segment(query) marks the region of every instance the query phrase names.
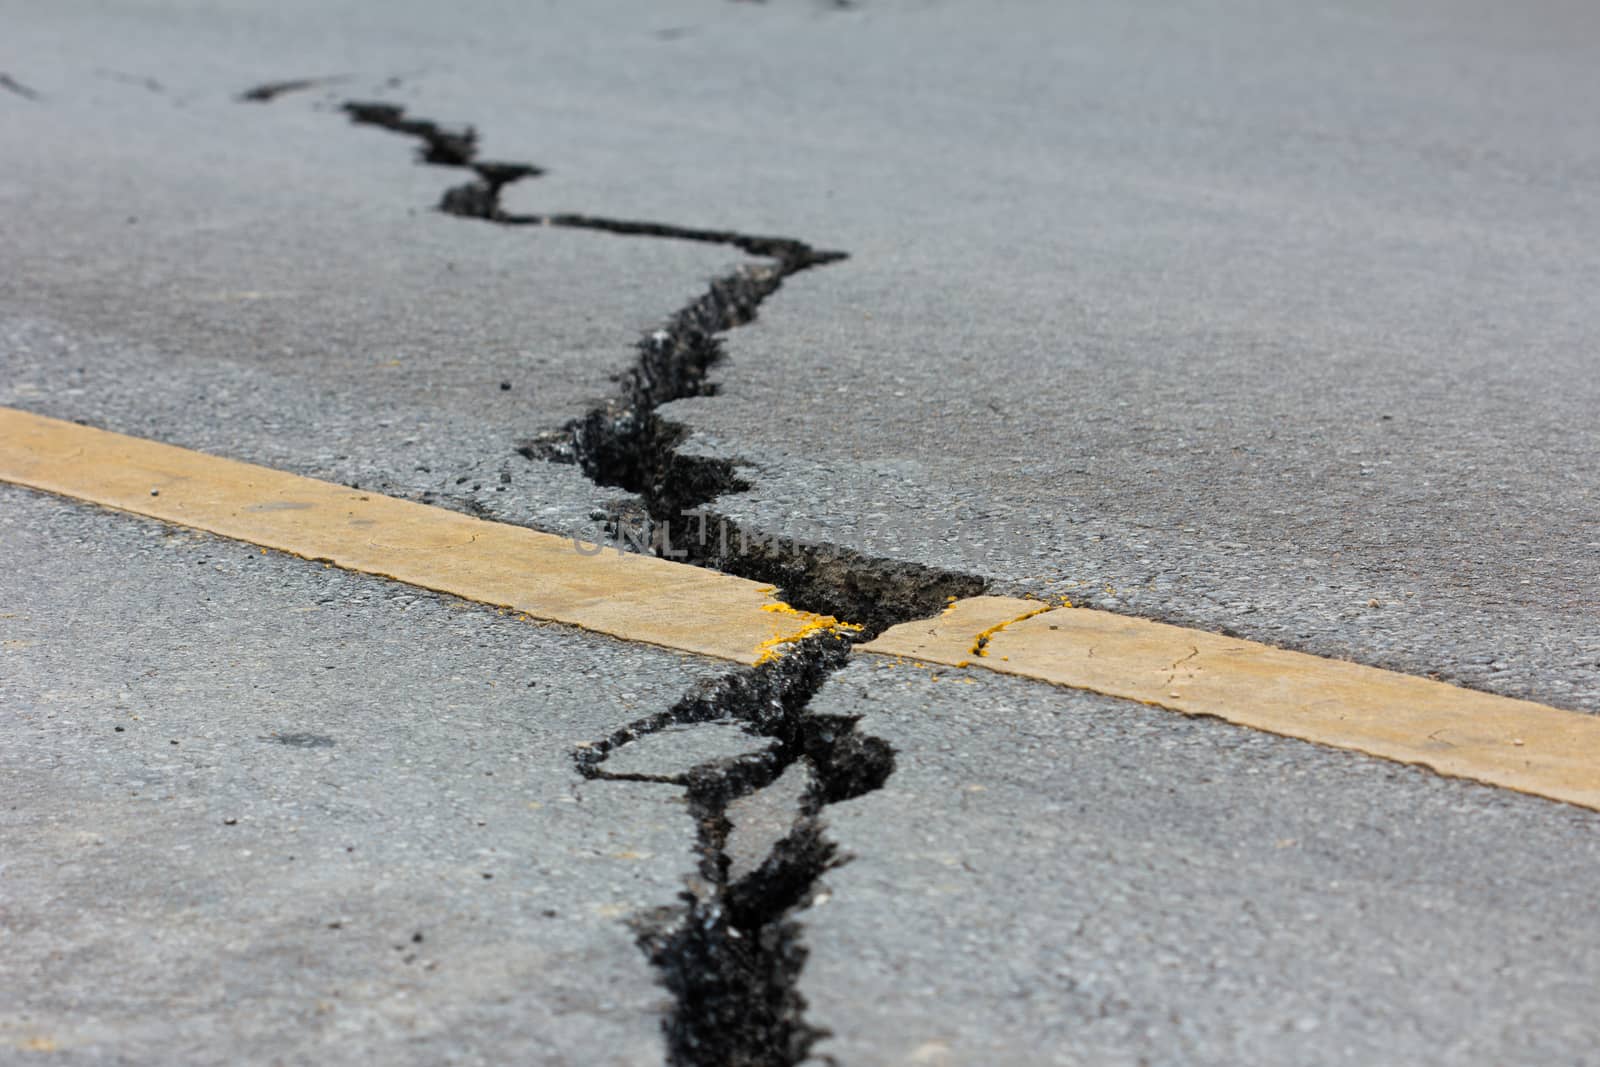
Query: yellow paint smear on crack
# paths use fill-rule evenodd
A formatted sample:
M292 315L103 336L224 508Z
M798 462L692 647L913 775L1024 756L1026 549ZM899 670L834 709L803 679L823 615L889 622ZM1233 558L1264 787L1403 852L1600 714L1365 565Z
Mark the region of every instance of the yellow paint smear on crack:
M970 654L979 657L986 657L988 653L988 647L994 636L1014 624L1051 610L1050 605L1045 604L1023 613L1015 618L995 623L977 634L970 650Z
M761 644L757 651L756 665L779 658L796 642L808 637L823 633L851 634L860 632L864 627L856 624L842 622L831 616L824 616L798 610L785 603L776 602L763 605L762 611L785 615L794 619L799 627L792 634L771 638ZM775 588L769 586L762 589L768 594L775 592Z
M1437 772L1600 810L1600 717L1467 689L1432 680L1281 649L1240 639L1094 610L1061 607L1001 621L1036 606L1037 602L986 597L964 601L940 617L896 626L860 648L868 652L992 670L1124 698L1188 714L1216 717L1238 725L1429 768ZM972 646L985 631L991 633L982 658L971 657Z
M0 408L0 480L224 536L310 559L621 638L747 664L774 657L801 637L845 624L773 603L771 586L661 559L621 552L515 526L7 408Z

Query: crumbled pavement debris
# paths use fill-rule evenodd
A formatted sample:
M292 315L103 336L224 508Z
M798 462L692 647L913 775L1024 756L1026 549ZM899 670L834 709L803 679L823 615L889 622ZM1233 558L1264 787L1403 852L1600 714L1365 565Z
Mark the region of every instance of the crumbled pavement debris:
M828 677L847 663L849 642L837 636L810 639L780 659L737 671L702 687L667 710L576 749L575 760L583 774L599 778L612 755L674 726L730 720L777 742L776 748L697 763L685 771L689 812L698 824L700 873L677 905L635 917L640 943L657 967L676 1004L664 1023L669 1062L677 1067L794 1067L826 1032L806 1018L806 1002L796 988L807 955L794 911L813 900L822 874L841 860L820 821L825 807L880 789L894 769L894 754L884 742L857 732L851 718L812 715L806 708ZM727 849L734 828L728 809L781 782L799 765L810 770L786 831L772 841L764 857L735 864Z

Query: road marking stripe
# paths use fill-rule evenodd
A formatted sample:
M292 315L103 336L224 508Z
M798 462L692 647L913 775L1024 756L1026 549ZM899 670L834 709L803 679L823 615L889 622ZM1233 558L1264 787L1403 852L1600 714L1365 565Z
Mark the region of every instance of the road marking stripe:
M770 586L648 556L614 552L582 555L570 539L0 407L0 480L106 506L614 636L747 664L761 662L789 641L846 624L777 604ZM1039 601L979 596L954 602L938 617L895 626L859 650L961 667L973 666L1092 691L1433 769L1439 772L1600 810L1600 718L1200 631L1087 609L1044 609Z
M1600 717L1470 690L1427 679L1289 651L1249 641L1100 611L1066 607L1040 612L1038 601L983 596L955 603L940 617L895 626L860 648L864 651L960 667L974 666L1138 701L1188 714L1214 717L1247 727L1425 767L1441 773L1600 810ZM985 632L989 635L980 653L974 649Z
M442 592L621 638L748 664L755 663L786 642L838 625L832 618L775 607L770 586L686 565L611 549L592 555L580 554L573 540L227 459L0 407L0 479Z

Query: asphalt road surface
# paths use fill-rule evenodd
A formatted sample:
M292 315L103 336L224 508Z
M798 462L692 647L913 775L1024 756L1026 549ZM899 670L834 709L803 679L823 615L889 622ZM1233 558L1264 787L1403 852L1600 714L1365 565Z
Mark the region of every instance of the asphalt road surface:
M1581 3L1132 4L667 0L597 4L0 3L0 404L561 534L593 537L698 503L728 527L825 546L690 553L876 630L980 590L1099 606L1589 712L1600 711L1600 532L1595 338L1600 335L1600 13ZM0 490L0 1063L1090 1064L1597 1063L1599 814L1428 772L1038 682L816 649L756 677L717 661L524 620L466 601L3 484ZM348 101L392 103L433 132L351 122ZM616 731L671 709L676 717L615 745ZM501 185L486 161L536 165Z

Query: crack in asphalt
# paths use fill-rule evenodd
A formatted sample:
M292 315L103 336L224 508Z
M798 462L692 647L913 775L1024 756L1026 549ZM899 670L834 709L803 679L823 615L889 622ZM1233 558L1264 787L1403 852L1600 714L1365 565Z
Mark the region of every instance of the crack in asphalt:
M685 453L688 428L657 413L659 406L682 398L717 395L709 372L726 357L721 335L754 319L761 304L796 273L842 261L848 253L820 249L795 238L570 213L514 214L501 208L504 187L546 172L535 164L479 161L477 129L411 117L401 105L355 100L342 105L354 123L375 126L419 140L418 162L471 170L477 179L445 190L437 207L442 213L508 226L546 226L595 230L619 235L719 243L767 261L743 265L711 282L707 290L638 342L635 364L618 378L618 393L565 425L518 443L525 458L578 464L595 484L625 489L639 498L641 510L622 508L608 516L617 541L623 524L643 524L647 529L634 541L659 555L773 585L796 608L859 623L864 640L899 622L933 615L954 598L979 595L988 583L979 576L874 556L828 542L778 537L749 527L706 507L718 497L751 488L737 473L737 460ZM682 523L693 527L692 537L673 540Z
M473 126L448 127L430 120L409 118L402 106L379 102L349 101L341 108L357 125L371 125L421 140L417 161L432 165L470 169L477 173L484 188L497 200L501 188L506 184L545 173L544 168L525 162L482 161L478 159L477 131Z
M575 769L587 779L681 783L696 823L699 878L689 882L678 903L633 919L634 932L675 1003L662 1025L673 1067L795 1067L829 1031L808 1021L797 983L807 955L795 913L818 897L820 876L846 859L826 836L820 816L825 806L879 789L894 770L894 752L886 741L859 733L856 718L811 714L808 704L830 675L847 664L852 637L836 632L807 638L779 657L723 675L658 713L574 750ZM748 489L731 460L688 455L679 450L689 430L658 415L658 406L683 397L716 395L708 372L725 357L720 335L755 318L758 307L793 274L846 258L795 239L568 213L541 215L507 213L499 202L506 185L545 173L536 164L479 161L477 131L410 117L398 104L352 101L342 107L353 123L376 126L419 140L418 162L471 170L476 179L445 191L437 208L447 214L504 225L580 228L620 235L720 243L768 261L739 266L639 342L636 364L619 378L619 394L563 427L517 446L526 457L579 464L594 483L632 491L661 535L653 539L658 554L773 583L796 608L862 621L861 640L897 622L930 614L953 598L982 592L984 579L857 553L832 544L786 541L741 527L704 507L720 495ZM681 775L609 774L601 765L614 749L671 726L731 719L778 743L760 752L697 764ZM798 762L809 776L790 827L748 874L731 878L729 805L770 786ZM305 85L301 80L257 87L240 98L260 102ZM697 517L699 536L675 548L670 523ZM719 533L714 544L707 534L712 519Z
M797 913L820 897L823 874L848 859L826 835L821 813L828 805L878 790L894 771L894 750L885 740L860 733L856 718L812 714L808 704L830 675L846 664L852 637L834 634L808 638L783 657L731 672L693 691L669 708L574 749L574 767L586 780L675 784L685 789L696 828L697 877L689 879L677 902L631 920L636 936L674 1002L662 1028L673 1067L791 1067L815 1055L811 1049L829 1031L808 1019L798 984L807 954ZM759 308L792 275L847 258L796 239L574 213L522 214L503 209L505 187L546 173L538 164L479 160L477 130L409 116L399 104L349 101L342 108L355 124L374 126L417 139L419 163L468 170L474 179L444 190L437 211L502 226L587 229L616 235L725 244L757 259L712 280L707 290L638 342L634 365L617 377L617 394L559 428L516 443L525 458L577 464L595 484L626 489L638 499L606 515L618 535L623 522L643 520L650 529L633 543L662 556L769 583L794 607L859 622L866 640L898 622L935 615L952 600L981 594L984 578L865 554L832 543L779 538L741 525L708 506L725 494L748 490L737 460L686 453L689 429L657 411L672 400L718 394L710 372L726 358L722 335L755 319ZM604 761L618 748L674 726L728 720L777 743L764 750L701 763L675 774L606 771ZM748 874L732 878L730 806L773 785L796 763L806 768L807 782L787 831ZM260 87L240 99L261 100L308 85L289 81ZM978 636L972 652L982 657L989 639L1015 618ZM693 520L686 539L674 540L674 523Z
M830 1032L805 1019L806 1002L796 986L807 955L795 912L817 899L821 875L847 859L826 836L820 816L825 806L878 790L894 770L894 753L886 741L859 733L855 717L812 714L807 705L829 676L847 663L850 642L836 635L809 639L785 657L711 681L667 709L575 750L578 771L590 779L682 781L696 822L700 872L680 896L680 903L634 919L635 931L677 1004L665 1027L670 1063L677 1067L792 1067L809 1057L813 1045ZM671 726L731 720L778 744L765 750L698 764L682 775L609 774L602 765L613 751ZM774 844L760 864L739 878L731 878L729 805L777 782L792 765L804 762L809 780L787 833Z

